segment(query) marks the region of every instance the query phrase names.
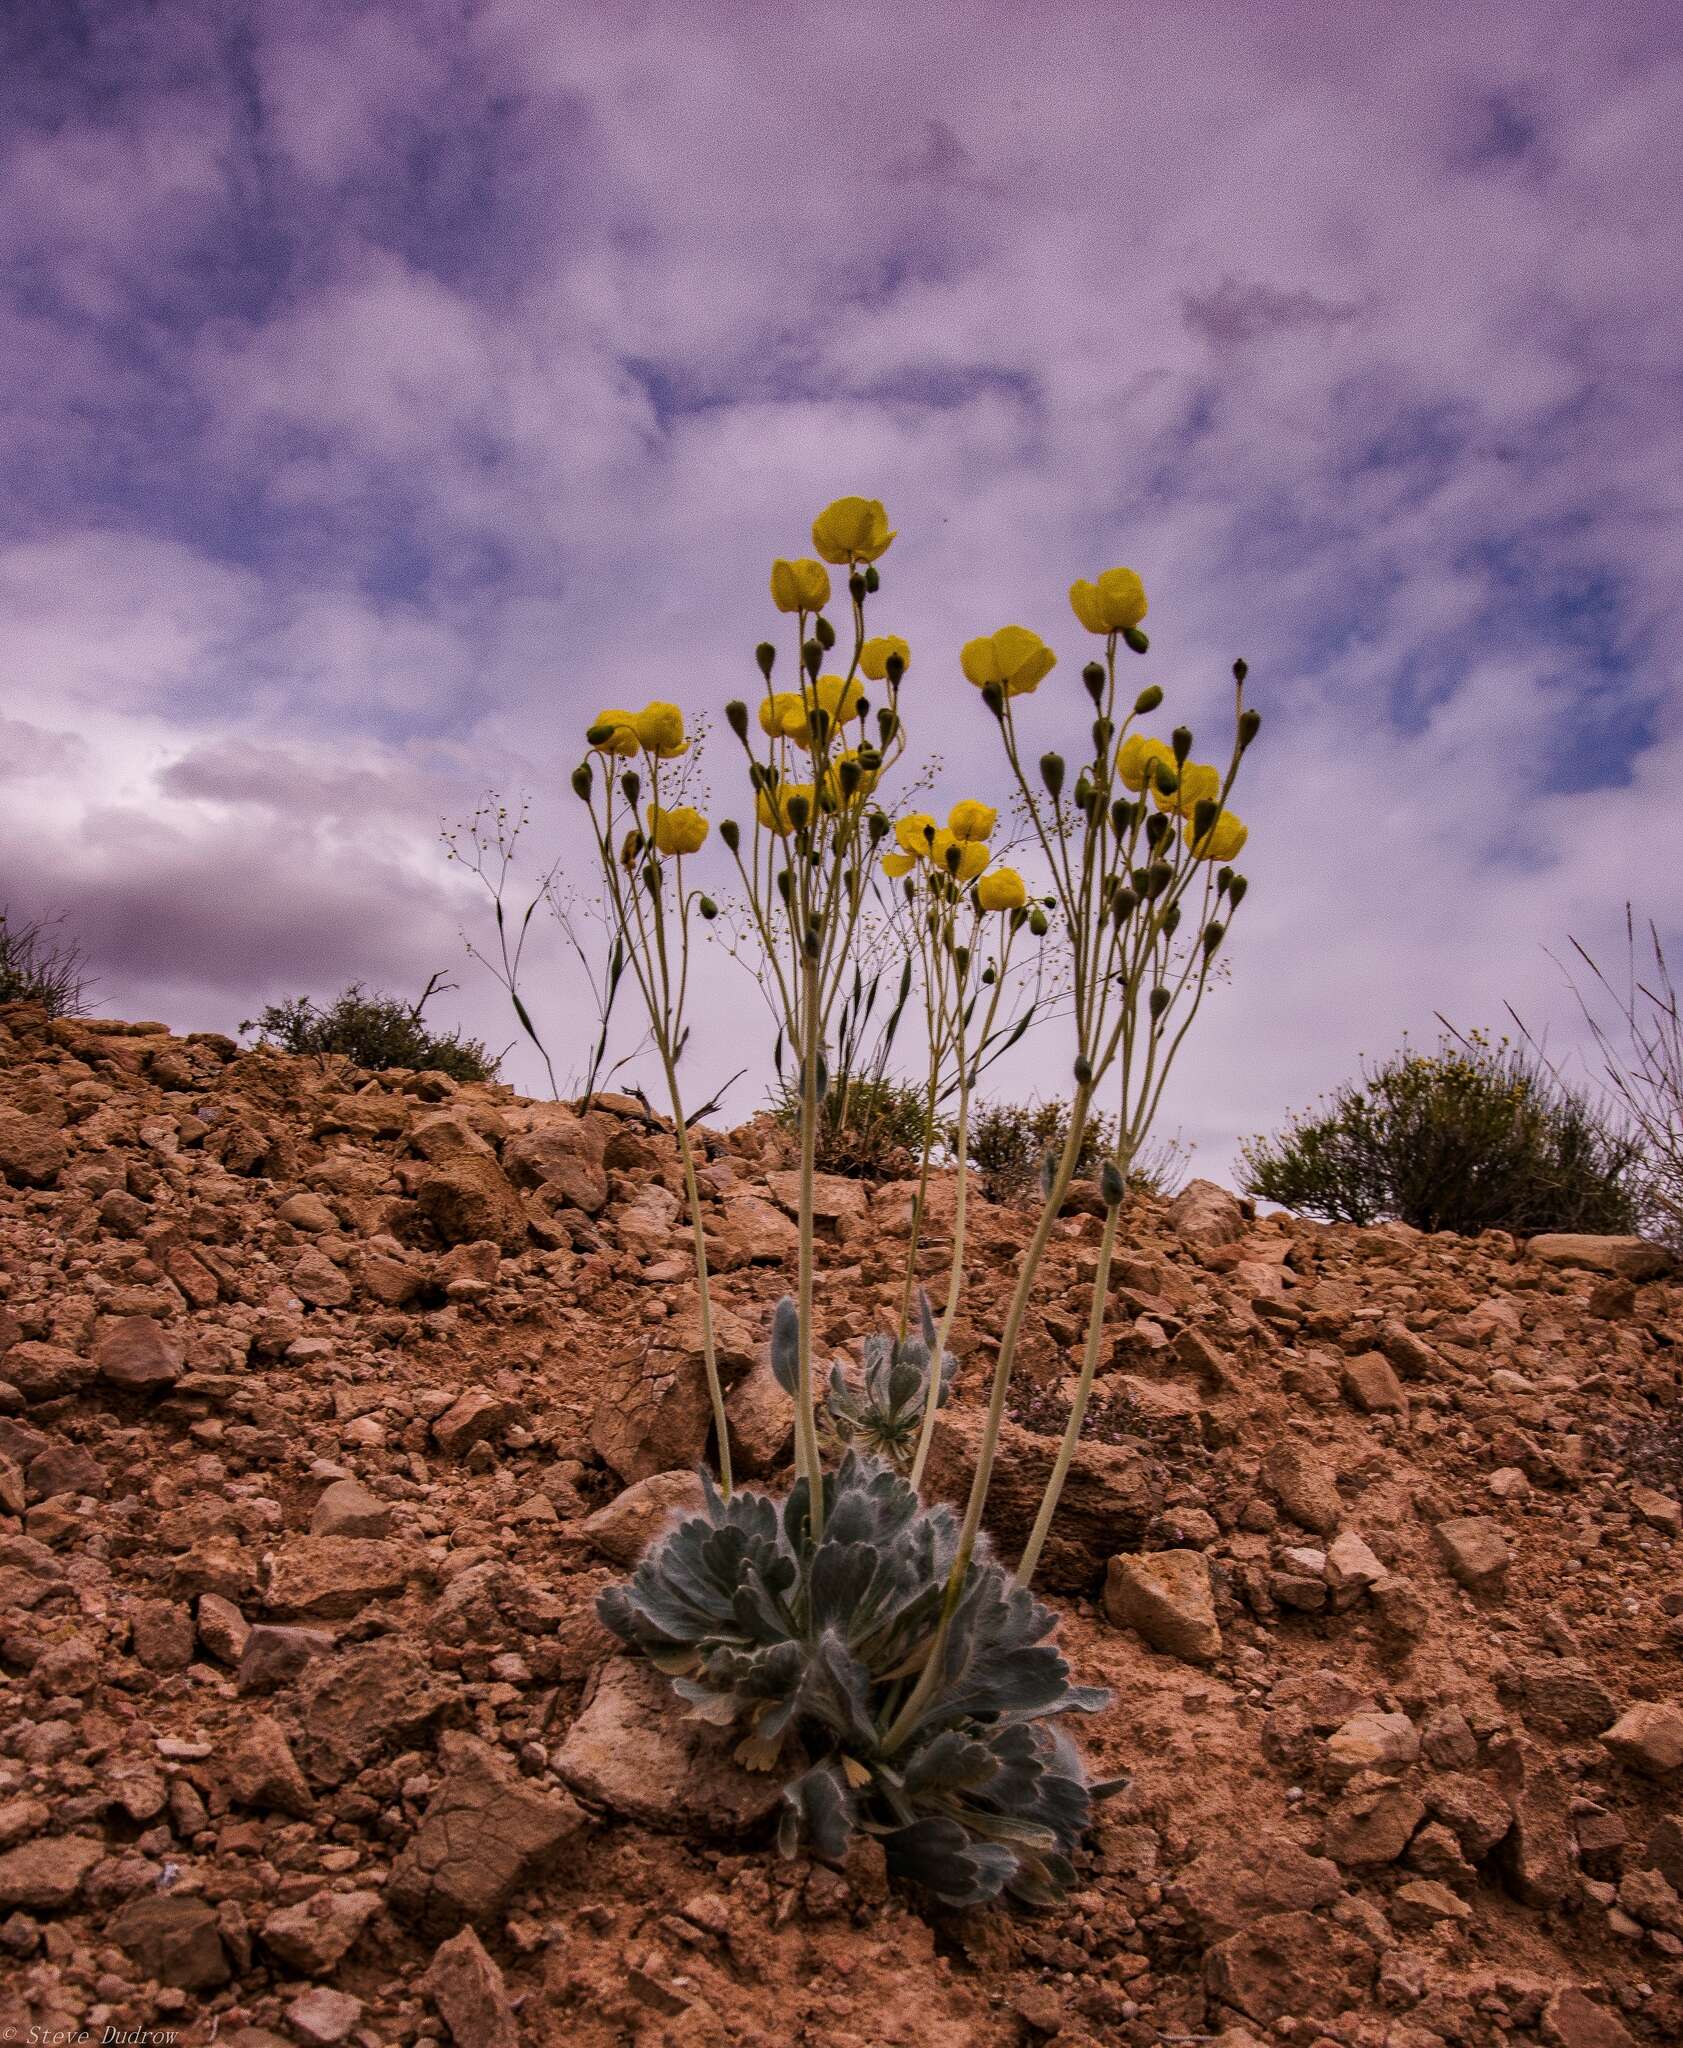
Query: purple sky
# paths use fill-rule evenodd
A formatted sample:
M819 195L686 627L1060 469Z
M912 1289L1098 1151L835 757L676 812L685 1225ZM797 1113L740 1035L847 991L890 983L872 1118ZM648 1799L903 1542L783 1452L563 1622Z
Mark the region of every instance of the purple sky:
M911 640L913 737L945 753L941 795L1000 794L992 726L955 664L958 643L1011 618L1046 633L1063 660L1034 703L1035 738L1077 730L1082 636L1063 597L1070 578L1127 561L1147 578L1154 653L1131 668L1196 725L1220 724L1228 662L1245 652L1266 723L1242 792L1253 893L1221 988L1185 1053L1167 1116L1225 1174L1234 1142L1445 1013L1498 1028L1509 997L1569 1052L1577 1018L1545 946L1612 943L1628 895L1678 940L1683 446L1683 15L1660 5L1188 6L554 6L553 0L85 0L5 9L0 105L0 902L68 913L102 973L99 1008L226 1029L281 992L330 993L354 976L412 989L446 965L464 984L439 1012L505 1043L500 997L461 958L478 903L440 856L437 831L491 786L532 798L535 845L578 858L568 772L596 707L670 694L699 709L751 691L769 558L803 551L812 512L842 491L883 497L898 528L877 624ZM771 1035L735 968L708 967L692 1087L719 1079ZM562 946L545 931L533 990L568 1070L583 1014ZM1049 1036L1018 1055L1019 1089L1059 1087L1066 1053Z

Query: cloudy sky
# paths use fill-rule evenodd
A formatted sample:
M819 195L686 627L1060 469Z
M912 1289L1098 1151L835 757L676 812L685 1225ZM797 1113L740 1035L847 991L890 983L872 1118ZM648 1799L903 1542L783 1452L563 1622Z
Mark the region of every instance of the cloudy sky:
M1234 1143L1443 1013L1496 1027L1510 998L1570 1054L1576 1013L1545 948L1613 942L1628 897L1678 941L1683 447L1683 15L1660 4L1222 5L618 5L511 0L19 0L0 38L0 902L68 916L99 969L102 1011L227 1029L279 994L460 979L437 1013L505 1043L500 996L461 956L481 903L438 839L489 787L532 802L530 847L584 875L566 778L594 709L662 694L705 708L751 690L771 556L803 552L812 512L842 491L883 497L898 528L878 622L913 642L913 737L943 753L942 792L998 794L993 729L955 663L962 639L1018 619L1062 654L1028 721L1043 744L1082 726L1070 578L1126 561L1148 581L1153 653L1130 669L1201 730L1220 727L1230 660L1244 652L1266 722L1242 793L1253 894L1221 989L1187 1051L1168 1113L1219 1175ZM694 1085L711 1084L767 1039L754 994L722 960L706 978ZM556 934L539 931L532 988L566 1071L589 1010ZM1010 1077L1023 1090L1055 1086L1065 1054L1048 1038Z

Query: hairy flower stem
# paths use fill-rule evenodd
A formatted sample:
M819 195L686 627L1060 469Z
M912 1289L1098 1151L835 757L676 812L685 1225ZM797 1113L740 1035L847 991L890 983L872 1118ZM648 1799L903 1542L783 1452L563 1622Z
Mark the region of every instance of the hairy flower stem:
M1013 1585L1026 1588L1031 1582L1054 1517L1082 1429L1100 1353L1111 1266L1122 1206L1119 1200L1109 1205L1101 1237L1082 1365L1072 1407L1033 1528L1014 1575Z
M821 1466L813 1401L814 1190L817 1123L819 1110L818 1067L820 1048L818 970L810 959L802 967L803 1007L802 1094L799 1215L799 1344L796 1413L797 1465L809 1488L809 1529L814 1545L822 1538L824 1509Z
M1017 1342L1038 1269L1079 1160L1092 1100L1091 1081L1078 1084L1072 1103L1069 1133L1022 1264L1002 1334L983 1436L952 1570L949 1576L936 1633L919 1680L884 1737L882 1751L889 1755L908 1737L941 1677L946 1639L966 1581L991 1481Z
M729 1499L732 1489L732 1471L728 1424L716 1354L709 1272L699 1188L693 1146L685 1120L674 1062L663 1050L663 1060L672 1108L693 1236L699 1298L704 1369L714 1421L722 1497Z
M919 1439L909 1479L914 1489L919 1489L932 1442L934 1424L941 1397L941 1368L962 1288L968 1191L968 1140L969 1074L966 1068L961 1077L957 1117L957 1174L953 1238L947 1294L931 1360ZM914 1234L920 1210L914 1209Z
M933 1111L926 1118L917 1190L914 1198L910 1217L908 1250L898 1320L897 1337L903 1341L908 1334L915 1281L917 1255L930 1175L933 1144Z

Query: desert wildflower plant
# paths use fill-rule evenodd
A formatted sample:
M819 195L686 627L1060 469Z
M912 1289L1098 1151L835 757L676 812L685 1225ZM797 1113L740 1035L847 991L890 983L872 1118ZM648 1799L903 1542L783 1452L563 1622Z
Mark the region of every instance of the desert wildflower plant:
M795 1478L784 1501L729 1488L727 1435L715 1366L708 1358L723 1483L704 1474L704 1510L673 1527L599 1606L607 1625L665 1672L694 1715L738 1733L737 1758L752 1769L789 1768L780 1841L838 1858L856 1831L881 1839L893 1872L958 1905L1010 1894L1046 1902L1067 1886L1096 1787L1059 1718L1105 1705L1106 1695L1073 1685L1030 1584L1075 1451L1096 1369L1124 1192L1246 886L1233 864L1247 838L1229 795L1258 723L1235 664L1235 729L1221 765L1196 759L1191 731L1141 731L1163 699L1155 685L1126 701L1117 670L1126 653L1146 654L1144 588L1132 569L1112 568L1069 592L1076 619L1100 643L1080 673L1086 706L1071 773L1064 753L1029 740L1058 656L1040 633L1012 623L965 643L958 664L998 732L1026 851L1009 862L992 850L999 814L979 796L895 816L886 799L910 745L902 708L912 648L866 622L895 533L877 500L837 499L812 524L812 556L775 561L769 591L793 646L759 645L757 695L725 707L745 759L746 823L718 823L780 1029L796 1060L801 1148L797 1287L772 1318L771 1368L795 1406ZM867 1340L862 1375L833 1374L821 1415L814 1380L814 1145L834 1035L859 984L856 955L885 891L906 948L901 990L921 989L929 1067L922 1175L909 1256L913 1261L945 1073L957 1084L951 1142L958 1166L951 1265L939 1319L906 1272L898 1327ZM979 1451L962 1512L919 1499L933 1429L955 1374L946 1345L962 1286L968 1123L976 1074L1030 1023L1014 994L1043 949L1056 955L1071 1033L1072 1102L1063 1142L1043 1168L1041 1205L1002 1328ZM705 1301L706 1249L678 1093L690 918L714 907L685 876L710 828L668 780L686 741L676 706L599 713L578 775L673 1095ZM1098 1172L1105 1214L1076 1395L1031 1535L1013 1571L994 1559L981 1529L1020 1330L1048 1241L1096 1126L1109 1141Z

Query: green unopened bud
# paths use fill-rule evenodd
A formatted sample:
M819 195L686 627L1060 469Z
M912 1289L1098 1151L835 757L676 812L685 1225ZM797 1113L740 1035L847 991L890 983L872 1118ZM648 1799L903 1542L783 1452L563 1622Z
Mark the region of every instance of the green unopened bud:
M1248 886L1247 880L1243 875L1235 874L1230 882L1228 891L1230 903L1235 907L1242 901Z
M803 644L803 666L810 678L816 680L821 670L824 650L816 640L810 639Z
M899 730L899 721L897 716L890 708L884 707L879 709L877 717L880 745L885 751Z
M835 629L824 616L820 615L814 622L813 636L823 648L827 650L834 647L836 639Z
M1211 829L1222 811L1218 800L1204 797L1195 804L1193 818L1194 838L1201 840Z
M1044 910L1037 905L1028 913L1028 924L1031 934L1037 938L1044 938L1049 930L1049 922Z
M591 763L587 761L580 764L573 772L571 780L574 791L582 799L589 801L593 790L593 772Z
M863 777L863 767L857 759L844 759L838 764L837 775L842 795L845 800L851 800L858 790Z
M1160 927L1162 934L1167 937L1172 937L1177 930L1182 918L1182 909L1180 903L1173 903L1163 913Z
M1117 892L1114 903L1114 918L1119 927L1132 915L1138 904L1138 897L1133 890L1124 888Z
M1065 775L1065 763L1062 757L1054 752L1049 752L1041 757L1039 765L1043 783L1055 803L1059 797L1063 787Z
M1101 1196L1108 1208L1115 1208L1122 1201L1125 1190L1124 1178L1113 1160L1106 1159L1101 1166L1099 1181Z
M1096 662L1090 662L1084 666L1082 673L1083 683L1092 701L1096 704L1100 701L1104 689L1106 674L1104 667Z
M983 985L991 987L997 979L997 968L990 962L985 968L980 978Z
M1236 683L1242 686L1248 675L1248 664L1241 658L1234 661L1232 672Z
M1147 872L1147 887L1145 893L1149 898L1154 899L1163 893L1172 879L1172 868L1166 863L1160 860L1152 863Z
M1149 650L1150 642L1148 636L1137 627L1124 628L1121 636L1130 650L1139 655L1145 655Z
M1135 701L1134 712L1136 716L1144 716L1155 710L1163 702L1163 691L1158 685L1152 685L1143 690Z
M748 708L742 700L730 700L726 706L726 717L730 728L740 741L746 745L748 740Z
M1077 1056L1073 1066L1073 1076L1078 1085L1084 1087L1091 1083L1093 1071L1090 1059L1085 1054Z
M1150 1013L1153 1020L1160 1019L1170 1006L1173 999L1171 990L1159 984L1150 991L1149 1000Z
M874 564L867 566L863 579L866 593L874 595L881 589L881 580L879 572Z
M961 980L967 975L970 958L970 949L966 946L959 945L953 949L953 956L958 976Z
M1145 834L1148 848L1155 850L1171 832L1172 828L1168 814L1158 812L1151 815L1146 821Z
M812 808L810 800L804 794L790 794L786 804L786 814L791 825L797 831L804 829L811 820Z
M1184 764L1191 752L1193 741L1193 735L1190 729L1184 726L1176 727L1171 736L1171 742L1177 766Z
M1093 786L1088 772L1084 768L1079 775L1073 795L1073 800L1077 808L1085 812L1089 809L1093 796Z
M1115 730L1111 720L1102 717L1095 720L1092 729L1093 744L1095 756L1102 759L1108 752L1110 742Z
M621 777L621 787L627 802L634 807L638 801L641 787L640 779L634 771L625 771Z
M905 674L906 664L904 658L897 653L891 653L886 659L884 665L885 676L891 687L897 689Z
M611 739L617 728L612 722L590 726L586 732L587 743L594 747L603 746Z
M815 751L821 751L827 744L832 728L831 714L820 706L808 709L807 723L812 745Z
M1113 800L1110 811L1112 831L1119 838L1126 836L1134 827L1137 821L1134 806L1127 798Z
M721 822L719 829L721 838L727 849L734 854L740 849L740 827L734 819L726 819Z
M1219 920L1212 920L1205 928L1202 934L1202 944L1206 956L1212 955L1219 946L1224 935L1225 927Z
M791 868L785 867L780 869L776 877L776 885L780 898L786 907L791 903L794 879Z
M1257 735L1262 721L1260 712L1254 709L1247 709L1241 715L1238 721L1238 737L1239 745L1242 750L1248 748Z
M776 657L776 649L772 642L761 642L756 649L756 661L767 683L771 680Z
M1005 707L1005 695L1002 687L998 682L990 681L983 685L981 693L984 702L996 717L1002 719Z
M891 829L891 822L887 815L880 810L875 810L870 815L867 828L873 846L879 843L888 836Z

